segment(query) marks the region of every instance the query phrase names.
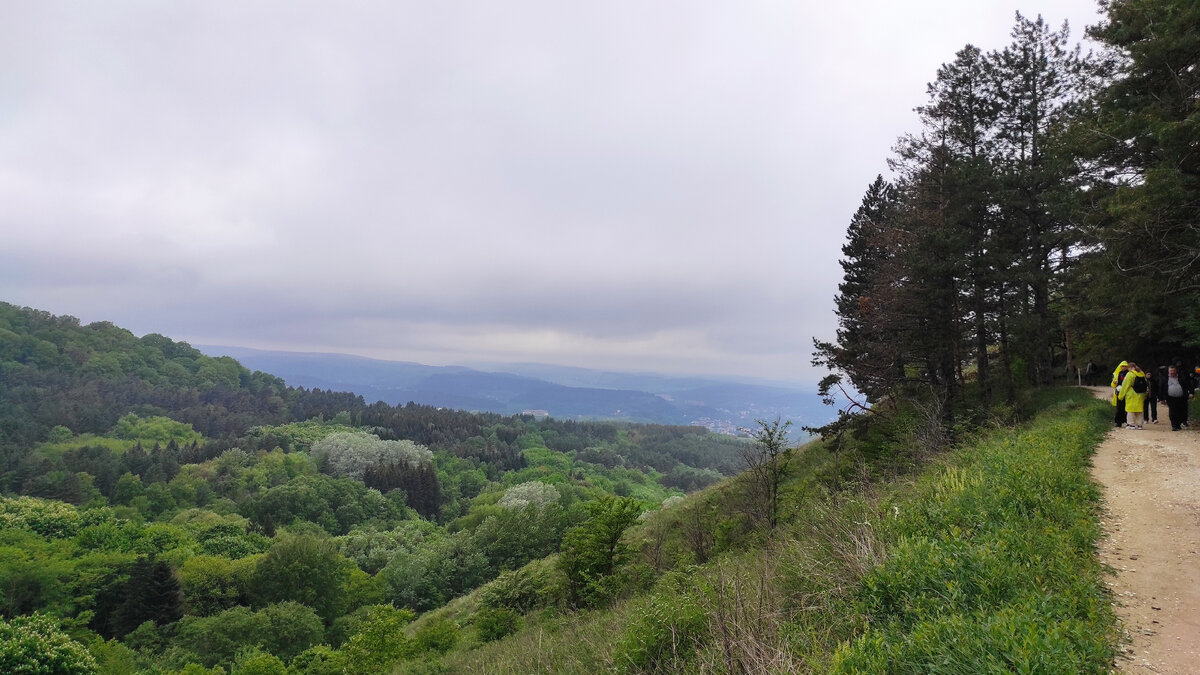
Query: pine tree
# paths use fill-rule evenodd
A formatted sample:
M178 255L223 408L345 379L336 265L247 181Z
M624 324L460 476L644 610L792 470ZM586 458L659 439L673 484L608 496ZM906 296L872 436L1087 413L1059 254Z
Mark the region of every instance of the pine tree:
M1070 149L1068 124L1091 84L1089 62L1067 45L1068 29L1051 30L1040 17L1031 21L1017 14L1010 47L986 54L967 44L928 86L929 102L918 109L922 129L900 139L890 165L897 177L892 184L877 178L850 224L842 265L845 275L836 299L839 327L837 343L815 343L814 363L834 371L819 386L827 401L843 375L868 399L859 409L889 400L923 398L925 411L951 423L959 409L976 401L988 410L999 387L1006 402L1015 402L1017 384L1049 384L1062 331L1064 277L1090 243L1088 231L1080 225L1087 203L1080 188L1090 169ZM845 410L837 422L819 431L839 435L848 425ZM1031 377L1020 375L1026 363ZM1067 332L1068 362L1072 345Z
M1147 315L1160 317L1153 341L1193 346L1200 342L1200 212L1200 31L1200 4L1167 0L1114 0L1106 4L1107 20L1088 32L1111 49L1107 67L1111 79L1096 98L1095 110L1078 124L1088 157L1105 170L1106 187L1096 221L1108 268L1095 269L1096 274L1115 274L1123 280L1111 285L1115 294L1104 298L1109 304L1137 302ZM1150 348L1152 344L1142 326L1124 325L1122 332ZM1101 314L1103 308L1095 307L1091 312Z
M159 626L177 621L182 615L182 596L179 583L168 563L149 557L140 557L124 571L128 576L123 579L117 579L97 595L95 603L95 612L91 625L97 632L108 637L122 637L148 620Z
M1124 270L1146 269L1177 287L1200 285L1200 234L1196 214L1200 212L1200 128L1196 119L1200 97L1200 6L1193 2L1181 3L1165 0L1117 0L1108 5L1108 21L1095 28L1090 34L1119 52L1118 77L1100 94L1097 135L1110 141L1101 147L1103 162L1115 170L1118 190L1107 203L1112 219L1109 230L1112 244L1123 249L1149 249L1139 258L1128 254L1120 260Z
M1015 320L1020 329L1018 351L1033 368L1032 374L1037 384L1049 384L1053 370L1053 350L1059 322L1052 306L1058 294L1059 268L1076 252L1082 236L1072 209L1079 186L1077 160L1061 141L1067 122L1090 85L1078 46L1068 48L1069 28L1065 23L1058 31L1051 30L1041 16L1033 21L1017 13L1010 46L991 56L996 78L996 94L999 105L997 162L1003 193L997 203L1009 230L1004 241L1013 258L1005 310L1020 317Z
M970 333L981 399L985 406L991 403L991 372L988 348L992 340L990 318L1004 261L996 236L999 225L994 207L998 187L995 175L996 127L1000 107L996 97L995 74L992 62L978 48L968 45L957 53L954 62L941 66L936 81L928 86L931 103L919 109L923 122L939 152L929 154L931 158L939 158L943 165L926 164L927 170L936 171L941 214L952 250L949 256L960 256L961 266L956 270L960 305L957 312L963 323L962 338ZM956 350L956 365L964 360Z
M918 109L923 126L922 133L905 137L899 144L896 168L900 170L906 208L904 229L910 239L906 253L909 310L918 318L912 340L923 366L924 379L934 386L946 417L950 419L964 395L962 365L969 350L964 338L973 333L974 354L984 396L988 398L990 376L987 346L990 341L989 300L995 293L996 276L992 235L995 229L992 158L997 110L989 63L978 49L969 44L957 53L954 61L941 67L934 82L928 86L929 103Z
M852 385L872 402L880 401L891 389L897 378L903 376L899 343L893 340L894 335L884 327L887 322L881 311L886 305L889 268L896 248L888 244L895 229L898 206L896 188L878 175L868 189L848 228L847 242L842 248L844 277L835 300L839 326L836 344L815 342L817 364L846 373Z

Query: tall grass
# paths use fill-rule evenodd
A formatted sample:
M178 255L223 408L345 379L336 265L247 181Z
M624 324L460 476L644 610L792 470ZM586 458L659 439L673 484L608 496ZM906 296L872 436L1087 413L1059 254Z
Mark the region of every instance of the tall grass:
M853 601L867 628L838 649L831 668L835 672L907 673L1021 672L1062 673L1109 672L1115 654L1114 619L1094 547L1100 534L1097 518L1098 489L1088 476L1089 457L1109 425L1097 403L1076 399L1057 402L1032 423L1020 429L993 433L954 455L946 466L929 472L906 498L892 501L893 516L880 522L890 551L882 563L864 577Z

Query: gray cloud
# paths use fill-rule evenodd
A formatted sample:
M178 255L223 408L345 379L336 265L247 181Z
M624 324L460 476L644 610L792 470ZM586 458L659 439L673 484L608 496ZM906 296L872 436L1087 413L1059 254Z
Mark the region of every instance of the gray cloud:
M437 363L471 360L541 360L578 365L809 379L809 338L833 335L832 304L845 225L897 136L913 129L925 82L967 41L989 49L1006 43L1014 7L1000 2L839 3L823 8L799 3L687 1L574 4L531 0L513 3L355 2L334 7L318 2L6 3L0 15L0 233L0 299L197 342L340 351ZM1051 0L1040 8L1050 21L1094 22L1095 6L1084 0Z

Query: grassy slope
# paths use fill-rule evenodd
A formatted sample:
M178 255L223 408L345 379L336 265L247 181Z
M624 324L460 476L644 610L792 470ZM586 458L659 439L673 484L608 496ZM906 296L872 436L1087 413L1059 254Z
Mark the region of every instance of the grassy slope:
M458 646L441 660L453 672L737 671L776 672L1107 672L1115 651L1115 623L1094 550L1099 531L1096 513L1099 494L1087 471L1091 454L1107 428L1107 408L1074 391L1049 392L1038 419L1016 428L989 431L926 467L917 477L833 497L823 490L821 476L830 476L831 458L819 443L804 447L794 462L787 521L770 540L735 530L741 491L740 478L711 488L668 510L657 513L627 535L642 548L631 568L662 574L607 610L573 613L549 609L526 614L522 630L500 641L479 645L469 625L480 598L473 594L419 620L416 625L447 615L465 628ZM714 526L714 547L726 549L699 565L686 540L690 522Z
M838 672L1107 672L1114 657L1114 619L1094 547L1100 534L1097 514L1099 491L1089 476L1090 456L1108 428L1106 407L1087 398L1087 392L1073 392L1025 427L993 433L950 457L946 466L926 472L908 497L895 499L894 517L886 521L887 559L864 578L854 600L868 626L862 634L839 649L833 665Z

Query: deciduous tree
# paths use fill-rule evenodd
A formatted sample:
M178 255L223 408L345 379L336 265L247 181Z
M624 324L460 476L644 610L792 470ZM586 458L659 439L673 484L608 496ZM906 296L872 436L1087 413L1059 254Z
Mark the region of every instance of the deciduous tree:
M281 534L266 554L258 560L252 578L252 592L257 604L261 606L282 602L293 601L312 607L328 623L337 617L344 601L341 593L348 579L351 563L341 555L335 542L328 538L306 535Z
M96 663L84 646L74 641L62 630L57 622L41 614L13 618L10 622L0 619L0 672L33 675L90 675L97 672Z
M612 589L607 584L619 563L623 561L628 549L622 542L622 534L636 520L643 510L640 502L634 498L603 496L585 505L589 516L584 523L567 531L562 542L559 563L568 580L569 601L577 606L594 606L610 598Z

